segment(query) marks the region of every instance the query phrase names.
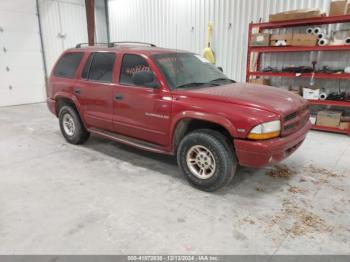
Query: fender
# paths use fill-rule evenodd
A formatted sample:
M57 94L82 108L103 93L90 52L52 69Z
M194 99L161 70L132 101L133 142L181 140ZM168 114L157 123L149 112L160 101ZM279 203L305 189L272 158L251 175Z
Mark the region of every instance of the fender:
M237 137L237 133L236 129L232 123L227 119L226 118L219 115L208 113L199 112L193 111L182 111L174 116L171 125L171 129L169 130L172 130L170 144L173 149L173 142L176 128L178 124L181 120L188 119L193 119L206 121L214 123L220 125L226 129L230 134L233 137Z
M81 105L79 101L75 96L68 92L64 92L60 91L61 92L57 92L54 97L54 101L55 99L56 101L61 98L65 98L71 100L74 104L76 108L78 111L80 118L82 121L85 127L86 127L86 125L85 120L83 116L83 112L81 110ZM58 115L58 112L57 113Z

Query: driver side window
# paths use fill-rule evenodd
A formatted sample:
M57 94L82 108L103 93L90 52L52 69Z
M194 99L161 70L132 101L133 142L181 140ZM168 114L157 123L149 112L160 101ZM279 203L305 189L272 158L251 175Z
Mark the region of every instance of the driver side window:
M149 65L144 58L139 55L130 54L126 54L123 56L122 63L120 77L120 84L128 85L132 85L132 86L136 85L133 82L132 78L134 73L141 72L152 72L152 71Z

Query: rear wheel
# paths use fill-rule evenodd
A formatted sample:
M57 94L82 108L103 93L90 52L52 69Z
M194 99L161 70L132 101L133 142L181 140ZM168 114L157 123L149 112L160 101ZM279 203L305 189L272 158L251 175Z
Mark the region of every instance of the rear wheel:
M89 133L85 128L78 114L75 109L70 106L62 106L59 111L59 122L61 131L63 135L68 142L72 144L81 144L85 142L89 137Z
M197 188L206 191L214 191L219 189L229 183L232 179L235 173L237 166L237 161L233 149L229 144L225 136L219 132L212 130L204 129L202 130L194 131L183 138L178 148L177 155L178 164L188 181Z

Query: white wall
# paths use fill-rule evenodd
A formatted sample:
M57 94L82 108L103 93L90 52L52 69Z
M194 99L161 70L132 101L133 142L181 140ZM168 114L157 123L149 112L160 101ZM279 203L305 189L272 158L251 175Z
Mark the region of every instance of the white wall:
M39 26L36 14L36 3L32 0L12 0L10 1L0 1L0 87L0 106L15 105L19 104L32 103L44 101L46 97L42 58L40 41Z
M104 0L96 0L95 5L95 13L96 33L96 42L104 43L108 42L107 29L106 12L104 2Z
M61 53L66 49L73 47L78 43L84 42L88 42L87 32L87 28L85 6L85 0L39 0L40 17L41 21L44 46L47 67L48 73L50 73L54 64Z
M251 21L258 22L260 18L267 22L269 14L284 11L302 8L319 8L323 11L328 12L330 0L109 0L109 7L110 29L111 41L120 41L124 40L152 42L159 46L188 50L201 53L206 44L207 21L212 21L214 26L212 47L216 54L217 65L223 67L226 74L239 81L245 81L248 25ZM290 56L281 54L285 57L284 62L298 63L305 60L309 61L309 55L302 54ZM275 58L266 58L269 62L273 62ZM337 60L331 57L331 61Z

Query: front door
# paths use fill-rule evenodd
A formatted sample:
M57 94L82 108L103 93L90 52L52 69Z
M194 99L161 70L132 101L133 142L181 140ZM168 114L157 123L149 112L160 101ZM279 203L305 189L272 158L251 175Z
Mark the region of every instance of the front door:
M153 88L134 85L132 81L132 77L133 73L143 71L152 71L151 66L143 56L132 54L124 54L121 61L119 81L113 92L114 100L114 127L116 132L122 134L163 146L166 146L169 136L168 131L170 126L171 116L171 96L169 91L160 86Z
M105 52L94 52L96 53L91 53L84 66L80 80L78 80L74 91L81 104L82 112L87 126L106 130L113 131L112 116L113 118L113 88L116 86L113 83L112 74L115 61L115 53Z

